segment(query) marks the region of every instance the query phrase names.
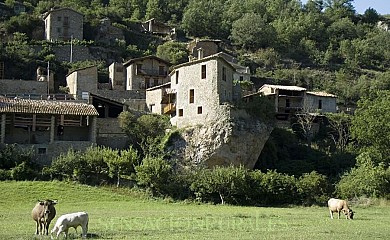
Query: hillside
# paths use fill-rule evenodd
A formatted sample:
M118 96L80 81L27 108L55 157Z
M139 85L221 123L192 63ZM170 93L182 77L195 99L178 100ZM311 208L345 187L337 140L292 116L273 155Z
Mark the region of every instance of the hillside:
M351 0L341 2L333 0L326 4L321 1L310 1L303 6L298 0L258 1L230 1L227 5L221 0L211 1L151 1L132 1L127 3L115 1L38 1L25 1L21 7L14 1L0 1L3 14L0 19L1 39L1 50L0 59L5 65L4 78L13 79L34 79L36 66L44 66L49 59L58 78L57 88L65 83L65 76L68 71L82 66L94 64L98 64L101 81L107 81L107 66L113 61L124 61L131 58L152 54L156 54L176 64L189 58L181 54L178 58L178 47L167 44L171 42L166 36L147 33L140 30L141 23L153 18L175 30L175 42L185 44L189 39L198 38L220 39L224 50L236 56L244 66L250 66L254 81L266 81L276 83L302 86L311 89L319 89L338 95L339 103L346 106L354 106L359 97L367 95L367 89L383 89L389 85L388 69L390 65L389 49L390 37L386 27L388 23L386 16L381 16L373 9L369 9L362 15L356 14L351 6ZM78 11L83 14L84 38L72 41L75 46L86 47L92 54L89 59L68 63L57 56L55 49L61 46L70 47L70 41L57 41L50 44L44 40L44 23L41 15L53 8L67 7ZM108 27L115 29L111 39L99 31ZM124 33L118 39L118 31ZM185 52L185 46L179 50ZM380 20L382 25L376 26Z

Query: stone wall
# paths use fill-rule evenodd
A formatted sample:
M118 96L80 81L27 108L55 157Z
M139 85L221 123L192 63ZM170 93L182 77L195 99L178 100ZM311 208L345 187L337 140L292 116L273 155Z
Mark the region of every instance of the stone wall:
M0 94L22 94L39 95L43 95L47 94L47 82L43 82L31 80L24 80L6 79L2 79L4 80L0 80Z
M127 136L122 130L119 125L119 122L117 118L98 118L97 121L97 144L100 145L113 148L114 149L124 149L128 147L128 142L129 140Z

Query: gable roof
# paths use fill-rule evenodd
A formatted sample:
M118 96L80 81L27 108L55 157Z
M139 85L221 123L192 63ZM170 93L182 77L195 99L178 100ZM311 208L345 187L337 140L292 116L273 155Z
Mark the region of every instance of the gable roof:
M337 98L337 96L336 95L321 91L307 91L309 92L305 92L308 94L321 97L328 97Z
M177 69L182 67L194 65L204 62L216 59L222 60L224 62L234 70L237 70L232 66L233 65L224 58L223 57L221 53L217 53L217 54L212 55L198 59L187 62L174 66L170 74L168 75L172 75L175 71Z
M60 8L52 9L48 11L43 14L43 19L46 19L51 13L63 11L68 10L68 11L72 11L82 16L83 16L83 14L74 10L70 8L64 7L65 8Z
M164 63L170 66L171 64L171 63L163 59L156 57L158 56L148 55L150 56L146 56L138 58L134 58L129 60L124 63L123 62L123 66L125 66L126 68L126 66L136 62L145 60L149 59L153 59Z
M262 89L267 87L281 90L298 91L306 91L306 88L296 86L280 85L265 84L261 87L260 87L259 91L262 90Z
M67 101L58 101L40 100L18 99L13 99L0 96L0 113L16 113L39 114L67 115L91 116L95 116L99 115L97 111L94 106L89 104L77 102Z

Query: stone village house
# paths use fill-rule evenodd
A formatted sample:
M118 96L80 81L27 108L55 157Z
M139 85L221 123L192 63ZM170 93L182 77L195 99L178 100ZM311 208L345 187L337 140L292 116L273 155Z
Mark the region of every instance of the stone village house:
M149 111L153 113L164 114L170 114L172 124L180 128L203 123L209 120L215 119L221 105L225 103L231 103L240 98L240 90L239 86L234 84L233 79L235 68L220 55L219 53L175 66L171 72L170 77L170 82L161 86L146 90L146 103Z
M98 113L94 107L89 104L72 101L42 100L35 100L15 98L9 98L0 96L0 112L1 116L0 139L0 144L13 144L15 143L24 148L32 148L37 155L38 159L41 163L49 163L53 157L58 156L61 152L65 152L70 148L77 150L82 150L96 143L96 118Z
M83 15L75 10L68 8L61 8L57 9L52 9L44 14L43 17L45 24L45 39L48 41L57 41L55 40L67 41L72 39L76 39L83 40Z

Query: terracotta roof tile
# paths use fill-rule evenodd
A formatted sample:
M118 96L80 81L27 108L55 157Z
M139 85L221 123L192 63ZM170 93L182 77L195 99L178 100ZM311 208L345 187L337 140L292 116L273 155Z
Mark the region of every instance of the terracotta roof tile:
M98 113L94 106L89 104L69 101L68 102L62 101L38 100L17 99L13 99L0 96L0 113L21 113L44 114L72 115L76 115L91 116L98 115Z

